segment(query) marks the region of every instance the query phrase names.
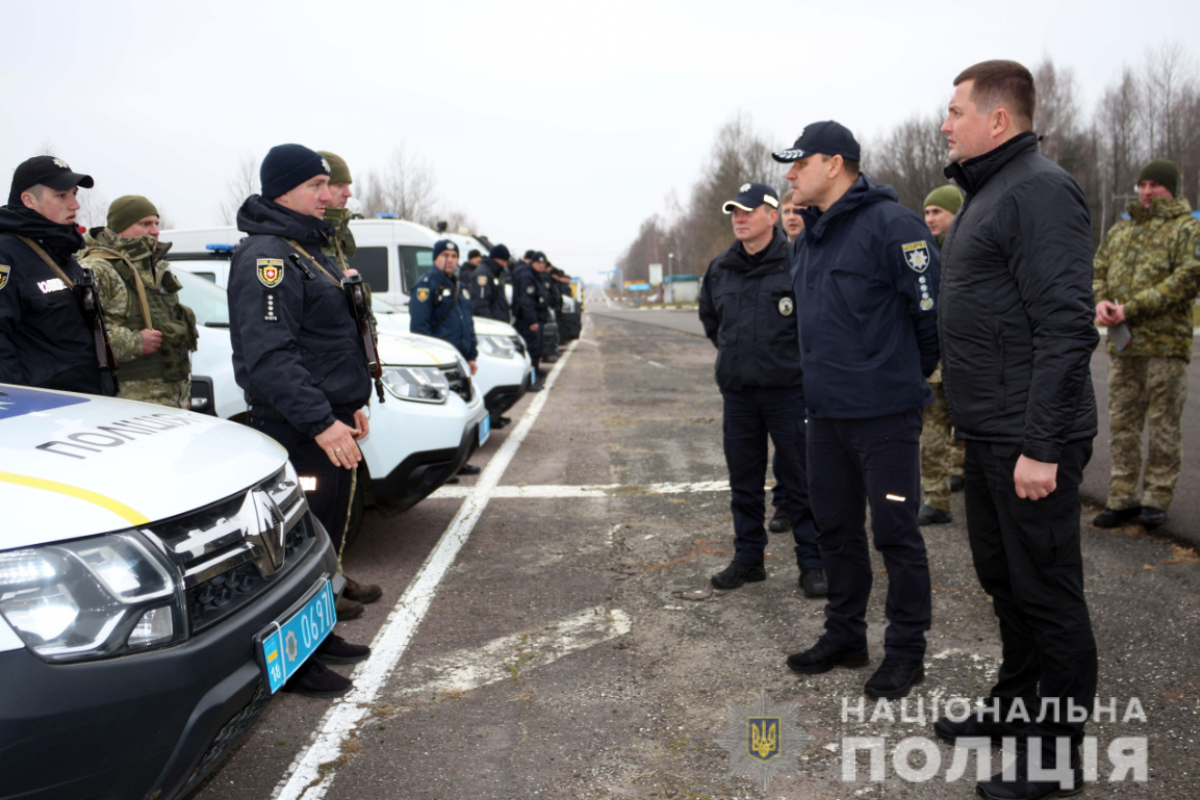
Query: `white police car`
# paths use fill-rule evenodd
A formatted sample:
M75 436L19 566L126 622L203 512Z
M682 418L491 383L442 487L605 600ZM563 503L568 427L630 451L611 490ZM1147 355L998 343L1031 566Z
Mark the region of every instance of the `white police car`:
M311 513L283 447L250 428L195 413L129 401L0 385L0 585L0 798L176 798L191 790L237 743L263 711L277 689L333 627L331 595L342 584L329 538Z

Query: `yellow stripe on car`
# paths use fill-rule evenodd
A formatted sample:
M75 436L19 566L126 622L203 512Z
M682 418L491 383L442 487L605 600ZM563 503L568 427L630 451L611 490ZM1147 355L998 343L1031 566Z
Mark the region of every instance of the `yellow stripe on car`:
M136 525L149 523L150 519L121 502L89 490L55 481L4 472L0 472L0 482L8 483L57 493L76 498L101 507L121 517L130 523Z

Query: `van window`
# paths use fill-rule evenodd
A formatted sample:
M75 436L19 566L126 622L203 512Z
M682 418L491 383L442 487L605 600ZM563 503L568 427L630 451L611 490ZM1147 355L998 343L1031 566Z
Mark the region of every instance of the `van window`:
M387 248L382 246L376 247L359 247L354 256L347 259L350 266L359 272L363 281L375 292L383 293L389 291Z
M205 279L200 275L179 270L174 272L182 287L179 293L179 301L193 310L199 325L213 327L230 327L227 292Z
M399 245L398 249L402 266L402 274L403 290L406 294L411 293L412 288L420 277L433 267L432 248L428 247Z

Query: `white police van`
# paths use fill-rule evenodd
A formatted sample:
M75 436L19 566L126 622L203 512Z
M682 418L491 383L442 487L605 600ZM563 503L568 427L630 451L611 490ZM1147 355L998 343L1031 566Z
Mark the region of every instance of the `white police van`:
M407 510L459 472L472 452L490 437L490 417L464 359L448 343L428 337L384 335L380 336L379 353L383 371L384 403L373 397L369 409L372 432L358 443L365 457L358 484L364 491L355 498L356 507L352 515L350 540L356 535L362 507L371 504L386 514ZM181 284L180 301L194 310L201 338L192 363L192 410L246 422L248 406L233 373L226 290L186 270L190 263L171 262Z
M0 385L0 586L0 798L178 798L190 791L231 751L264 710L278 688L334 627L332 596L343 584L328 535L311 513L283 447L253 429L192 412L123 400Z
M393 219L352 220L350 224L358 250L349 261L372 291L373 308L381 331L407 336L411 330L407 313L408 296L417 280L432 267L432 246L441 235L422 225ZM519 401L532 381L532 367L522 339L510 324L477 317L474 323L480 353L474 380L493 419L509 409ZM222 287L227 286L229 262L236 245L245 235L232 227L162 231L160 238L173 244L169 257L175 269L203 276Z

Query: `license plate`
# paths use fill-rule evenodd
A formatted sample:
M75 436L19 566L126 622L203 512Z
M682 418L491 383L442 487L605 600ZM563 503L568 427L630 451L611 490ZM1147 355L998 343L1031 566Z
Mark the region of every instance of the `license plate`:
M336 621L334 596L328 576L323 576L298 603L300 607L272 623L255 637L258 657L271 693L275 693L315 651L332 630Z
M490 436L491 427L490 418L490 414L483 417L478 427L478 432L479 446L482 446L487 441Z

